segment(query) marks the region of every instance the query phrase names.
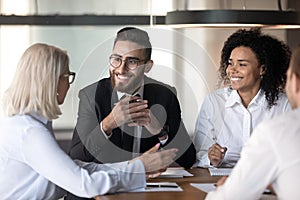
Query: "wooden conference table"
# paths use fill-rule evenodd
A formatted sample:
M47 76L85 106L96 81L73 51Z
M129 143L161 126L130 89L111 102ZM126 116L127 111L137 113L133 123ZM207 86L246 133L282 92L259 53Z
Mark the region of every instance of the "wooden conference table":
M141 192L123 193L113 194L101 196L101 200L131 200L135 199L140 200L151 200L155 199L166 200L177 200L181 199L192 200L200 200L205 199L206 193L190 185L190 183L215 183L220 177L215 176L215 177L210 176L208 169L200 168L195 168L187 170L194 175L193 177L175 178L157 178L153 179L147 182L175 182L184 190L181 192Z

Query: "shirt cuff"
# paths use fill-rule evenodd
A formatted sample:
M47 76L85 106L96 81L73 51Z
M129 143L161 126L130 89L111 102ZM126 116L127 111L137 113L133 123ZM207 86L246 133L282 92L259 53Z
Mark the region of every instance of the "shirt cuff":
M120 192L125 191L140 191L140 190L145 188L146 186L146 173L145 168L143 162L139 159L138 159L132 163L127 163L125 168L121 168L121 177L119 181Z
M162 140L160 140L160 144L163 145L167 142L168 138L168 137L167 135L166 139Z
M106 139L108 139L112 136L112 132L108 137L107 135L104 131L103 129L102 122L101 120L100 125L100 129Z
M212 167L212 165L210 165L210 161L208 157L208 154L207 153L200 155L199 154L201 153L198 153L197 156L197 165L198 167L202 167L207 168Z

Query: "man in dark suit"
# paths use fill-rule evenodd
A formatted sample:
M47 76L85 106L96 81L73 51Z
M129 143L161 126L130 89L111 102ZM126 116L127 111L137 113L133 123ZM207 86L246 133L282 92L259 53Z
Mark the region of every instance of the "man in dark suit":
M89 162L108 163L127 160L144 152L159 143L162 148L166 149L174 147L179 149L176 160L177 165L187 168L191 167L195 161L195 148L185 128L181 118L181 109L176 94L175 88L145 76L145 73L149 72L154 64L151 58L152 47L148 35L145 31L135 28L128 27L122 29L118 32L114 42L113 51L110 57L110 78L105 78L83 89L79 93L80 100L77 123L74 132L70 151L70 155L73 159L77 159ZM76 199L69 197L69 194L67 199Z

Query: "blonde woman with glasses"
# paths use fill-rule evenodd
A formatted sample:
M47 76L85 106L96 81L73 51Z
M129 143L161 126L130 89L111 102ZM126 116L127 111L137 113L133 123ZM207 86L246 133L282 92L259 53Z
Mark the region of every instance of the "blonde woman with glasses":
M150 175L156 173L161 169L166 167L173 162L177 149L172 149L154 153L160 146L157 145L143 155L133 160L105 165L72 160L58 145L54 137L51 124L52 120L57 118L61 113L59 105L63 103L69 88L75 77L75 73L69 71L69 58L66 52L56 47L45 44L34 44L25 51L20 60L12 84L5 94L4 105L8 116L0 121L0 193L1 199L57 199L63 197L67 191L83 197L94 197L101 194L132 190L145 187L146 183L145 178L146 173Z

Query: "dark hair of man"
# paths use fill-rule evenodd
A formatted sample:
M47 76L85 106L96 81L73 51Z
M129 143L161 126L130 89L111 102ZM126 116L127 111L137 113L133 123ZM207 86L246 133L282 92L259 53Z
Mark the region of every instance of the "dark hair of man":
M152 47L147 32L137 28L133 27L125 27L117 32L117 35L114 41L114 47L117 41L130 41L142 46L145 47L145 60L149 60L151 59Z
M255 28L250 30L240 29L231 35L224 44L221 54L221 58L219 71L220 77L220 83L227 85L229 84L229 80L226 74L226 70L228 66L228 63L232 50L236 48L241 46L250 48L254 53L258 60L260 65L264 65L264 70L261 82L261 88L264 92L268 103L268 107L271 108L274 104L275 106L278 99L278 94L284 90L286 81L286 72L290 61L291 53L289 47L281 41L273 37L268 35L262 34L260 29Z

